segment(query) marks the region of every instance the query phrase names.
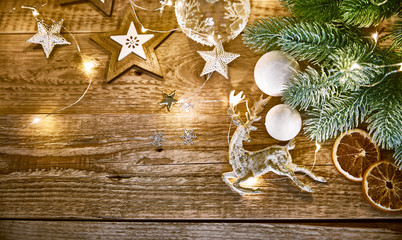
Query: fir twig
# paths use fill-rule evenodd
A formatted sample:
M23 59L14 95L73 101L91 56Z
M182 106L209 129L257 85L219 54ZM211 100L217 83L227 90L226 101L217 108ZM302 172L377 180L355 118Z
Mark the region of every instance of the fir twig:
M282 0L283 5L289 9L292 14L300 19L309 20L320 22L330 22L337 19L341 18L341 12L339 7L342 0Z
M377 25L386 19L396 14L401 11L401 0L389 0L385 3L381 5L374 4L369 0L343 0L340 6L341 11L343 12L342 19L345 23L350 24L356 26L360 28L365 27L369 27L372 25Z
M243 36L244 42L248 47L259 52L265 52L279 49L290 54L293 57L299 60L306 60L314 63L318 63L322 61L337 48L344 47L355 42L361 42L361 39L351 31L347 32L343 32L331 24L326 23L306 22L301 22L297 23L295 20L288 18L268 18L257 21L253 25L246 27L245 32Z

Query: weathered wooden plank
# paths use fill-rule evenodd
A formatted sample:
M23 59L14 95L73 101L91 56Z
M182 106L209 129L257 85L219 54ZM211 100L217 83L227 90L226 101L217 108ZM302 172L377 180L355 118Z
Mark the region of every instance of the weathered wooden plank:
M311 194L301 191L288 180L271 174L265 176L255 185L265 190L266 194L240 197L221 181L221 173L231 170L230 164L201 164L139 165L121 164L117 162L114 167L120 169L120 172L114 172L111 165L102 171L89 171L70 169L56 169L19 172L0 175L0 218L78 218L105 219L110 218L133 219L180 219L185 218L242 219L246 218L261 219L300 219L341 218L346 219L377 218L402 218L402 213L386 214L373 209L364 199L360 184L350 182L344 178L331 166L315 166L315 173L328 179L328 184L312 182L304 176L300 176L301 180L311 184L315 192Z
M105 163L117 161L121 164L164 164L215 163L227 162L229 119L224 113L209 114L173 113L155 114L63 114L50 116L39 123L24 129L20 128L39 115L20 114L0 115L0 172L4 173L39 168L64 167L79 165L79 169L95 171ZM296 140L296 147L292 152L294 163L312 165L314 158L314 143L310 141L300 133ZM266 131L262 121L253 124L259 128L251 134L252 139L251 143L245 143L246 148L250 150L257 150L273 144L283 144L270 137ZM326 142L319 153L317 165L332 165L331 158L331 150L332 142ZM163 132L166 141L163 145L163 151L151 145L150 136L156 131ZM197 137L193 145L184 145L180 137L185 129L193 129ZM231 132L235 131L233 126Z
M389 222L351 223L344 224L340 223L319 224L275 223L228 223L172 222L84 222L76 221L72 222L64 221L0 221L0 238L5 240L14 239L24 239L28 240L41 239L143 239L282 239L286 240L291 239L380 239L396 240L401 238L401 224Z
M106 113L129 112L161 112L161 107L157 104L161 100L162 92L176 90L178 100L192 96L189 100L197 107L197 111L209 112L218 106L220 112L228 106L225 102L206 103L201 101L218 100L227 101L229 93L232 89L245 90L249 97L255 97L262 93L253 81L253 70L259 56L254 54L243 45L240 38L226 45L228 51L243 54L240 58L229 65L230 81L215 73L202 90L195 94L205 80L199 76L205 63L196 51L210 49L206 47L202 47L189 40L181 33L174 33L163 42L157 49L156 53L165 77L161 80L131 69L108 85L105 80L110 54L88 38L87 34L77 34L84 55L92 58L98 63L93 76L93 84L82 102L64 112ZM81 95L89 81L82 70L78 55L74 46L67 46L55 47L53 56L48 60L44 57L43 49L34 44L24 43L31 35L0 35L0 59L2 70L0 74L0 112L5 113L47 113L75 101Z

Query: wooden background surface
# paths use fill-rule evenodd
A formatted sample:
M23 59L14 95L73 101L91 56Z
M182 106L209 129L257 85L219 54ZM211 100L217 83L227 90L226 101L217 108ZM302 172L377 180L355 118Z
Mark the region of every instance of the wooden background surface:
M228 160L227 135L230 121L226 113L228 95L231 90L244 90L248 97L255 100L261 93L253 81L253 69L260 56L243 47L241 36L231 42L224 44L226 51L240 53L241 57L229 64L229 81L216 73L193 99L197 107L190 112L181 112L178 105L168 112L158 105L164 91L169 92L175 90L178 99L189 96L200 87L204 80L199 75L205 63L196 51L211 49L188 39L182 32L174 32L157 48L156 53L165 77L157 79L133 68L110 83L105 82L110 53L89 39L89 34L117 30L128 6L128 0L115 0L112 17L107 17L90 3L82 3L60 6L59 0L50 0L49 4L39 10L43 16L57 20L64 18L64 26L74 33L81 46L83 54L97 61L93 84L85 97L79 104L26 129L21 128L34 119L72 103L81 95L88 82L79 65L79 56L74 46L56 46L50 58L46 59L40 45L25 43L36 31L36 23L30 11L18 8L23 4L34 5L41 1L24 1L0 0L0 239L153 239L232 238L277 239L302 238L315 239L330 238L401 239L401 213L393 214L382 213L372 208L364 199L360 184L348 181L334 169L331 159L332 140L323 144L313 172L328 179L328 184L315 183L303 176L299 178L310 183L315 192L311 194L302 192L287 179L268 174L257 183L266 193L255 196L239 196L221 181L221 173L232 170ZM284 16L289 13L275 0L251 0L251 21L266 16ZM163 14L138 11L139 17L148 28L167 29L175 27L173 8L169 7ZM312 167L315 145L300 133L296 139L296 149L291 151L295 163ZM247 149L256 150L277 142L267 135L262 119L257 125L258 130L252 134L252 141L246 145ZM167 139L161 151L150 145L149 137L155 130L162 131ZM180 137L184 129L193 129L198 137L193 145L183 145ZM159 1L137 1L138 4L149 7L158 6ZM262 113L263 117L270 107L282 101L275 97ZM199 102L208 100L225 100L211 103ZM72 41L71 35L63 33L67 40ZM392 20L383 25L389 30ZM390 153L383 152L383 158L390 157Z

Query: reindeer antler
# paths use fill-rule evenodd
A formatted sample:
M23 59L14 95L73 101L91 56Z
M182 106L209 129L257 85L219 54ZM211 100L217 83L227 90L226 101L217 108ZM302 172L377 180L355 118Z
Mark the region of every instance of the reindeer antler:
M255 102L253 107L250 112L250 110L248 106L248 102L246 102L247 110L246 116L247 120L246 124L251 124L256 121L259 121L261 117L257 115L263 111L263 108L268 102L271 98L271 95L264 99L262 94L259 100Z
M245 96L243 95L243 91L242 91L236 95L235 94L235 90L232 90L229 96L229 105L228 114L232 119L235 125L243 124L243 122L240 117L240 113L236 113L236 106L245 99Z

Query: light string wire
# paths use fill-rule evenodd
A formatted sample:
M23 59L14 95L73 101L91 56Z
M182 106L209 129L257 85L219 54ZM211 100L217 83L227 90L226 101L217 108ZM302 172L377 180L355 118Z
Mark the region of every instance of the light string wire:
M79 98L74 102L64 107L52 112L47 114L44 116L39 118L35 118L32 122L21 128L24 129L32 125L37 123L46 118L57 113L69 108L75 105L81 101L84 97L88 91L91 85L93 80L90 71L94 64L86 60L83 55L79 44L76 38L73 33L66 28L67 27L62 26L62 28L68 32L68 33L72 38L76 46L78 52L84 64L85 72L89 80L88 84L86 88ZM41 5L29 6L22 6L20 7L24 9L28 9L32 10L32 13L36 20L36 21L40 21L41 20L37 17L40 15L38 11L37 12L36 7L43 7L47 5L48 1L45 2L45 3ZM50 20L54 23L56 22L52 19L48 18L46 19Z
M160 11L162 12L165 6L171 5L171 0L167 0L169 1L167 3L163 2L161 7L154 9L149 9L139 6L136 4L131 0L129 0L130 5L132 9L137 22L140 24L142 32L151 31L149 32L164 33L169 33L174 31L181 30L180 28L177 28L169 30L156 30L144 27L144 26L141 21L140 21L136 12L135 8L138 8L147 11Z
M154 9L148 9L140 6L134 3L133 0L129 0L132 9L137 22L140 24L142 33L143 32L147 32L147 31L159 33L169 33L175 31L183 31L183 29L179 27L180 28L176 28L169 30L156 30L148 28L145 27L139 19L137 14L135 8L141 9L147 11L158 11L162 12L163 11L165 6L171 6L172 4L171 0L170 0L166 3L161 1L162 5L161 7ZM211 43L212 44L205 44L209 46L214 46L218 43L213 39L213 36L206 33L202 33L195 30L191 30L192 33L195 33L204 37L208 39ZM209 74L209 78L211 74Z

